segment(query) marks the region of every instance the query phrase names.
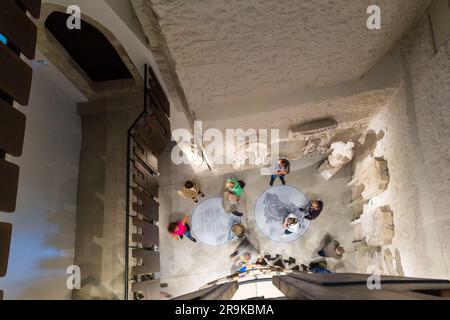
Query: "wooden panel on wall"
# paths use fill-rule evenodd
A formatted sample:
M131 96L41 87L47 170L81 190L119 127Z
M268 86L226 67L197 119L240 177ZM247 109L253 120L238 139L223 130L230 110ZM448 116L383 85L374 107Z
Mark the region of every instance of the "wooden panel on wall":
M11 240L12 232L12 225L8 223L6 223L0 222L0 277L4 277L6 275L7 271L9 256Z
M35 53L37 34L37 27L27 16L24 12L14 0L1 0L0 21L0 32L10 41L30 60L34 59Z
M18 186L19 172L19 167L16 165L6 161L7 160L0 159L0 178L1 176L0 185L0 211L9 212L14 212L16 207L16 202Z
M139 217L133 217L132 221L134 226L138 228L140 232L133 234L132 237L133 241L141 244L147 248L151 248L155 246L159 246L159 227L154 224L138 218Z
M130 299L128 292L130 288L130 278L134 281L131 285L131 289L134 293L133 299L142 299L135 294L139 291L144 299L150 299L152 294L154 298L159 298L159 281L154 288L155 281L148 282L148 279L154 279L154 273L160 272L160 257L159 252L151 250L159 246L159 227L153 223L159 221L159 205L157 201L159 185L155 177L159 175L159 158L171 141L170 121L168 117L170 113L170 104L152 69L146 66L145 77L145 100L144 111L129 130L128 157L129 165L127 203L127 230L128 248L132 247L132 254L133 260L129 259L129 251L127 250L126 268L132 271L127 273L125 296Z
M6 103L0 99L0 149L16 157L21 156L23 147L25 129L26 119L25 115L16 109Z
M147 99L148 105L147 109L148 111L148 115L156 120L158 127L163 135L169 138L170 138L170 121L167 117L163 110L162 110L155 105L151 99Z
M134 150L134 154L139 161L140 161L151 170L154 175L155 175L159 172L158 159L150 150L149 146L147 146L145 142L141 137L142 136L137 135L135 138L138 145L133 148Z
M150 195L143 191L136 188L132 188L133 195L139 200L133 203L133 207L132 208L135 212L140 214L150 221L159 221L159 205Z
M149 145L154 153L159 156L160 156L165 149L168 144L171 138L166 136L165 137L163 128L160 127L159 124L153 116L148 115L144 118L146 125L146 129L149 133L148 141L149 139Z
M133 175L133 182L146 191L156 197L157 196L158 188L159 187L156 183L152 178L153 177L151 173L138 161L134 161L134 166L135 172Z
M162 132L158 127L157 122L151 117L145 117L145 122L143 125L142 123L137 126L135 136L138 135L144 140L146 144L154 154L158 157L160 156L166 147L169 142Z
M132 269L132 273L136 276L152 274L160 271L160 256L159 252L149 250L145 249L133 249L132 252L133 257L140 261L139 265L133 266Z
M149 108L149 112L148 117L154 119L158 129L162 135L169 139L171 138L170 125L170 121L164 113L160 109L156 108L152 105L150 105Z
M29 11L32 16L37 19L38 18L40 17L41 5L41 0L16 0L20 5L28 11Z
M32 75L32 69L11 50L2 43L0 43L0 89L5 93L21 104L26 105L28 104L31 87Z
M160 107L162 111L164 111L168 118L169 116L170 118L170 103L156 76L154 72L151 67L148 67L148 84L147 82L148 87L149 87L147 92L153 101L157 106L159 109Z

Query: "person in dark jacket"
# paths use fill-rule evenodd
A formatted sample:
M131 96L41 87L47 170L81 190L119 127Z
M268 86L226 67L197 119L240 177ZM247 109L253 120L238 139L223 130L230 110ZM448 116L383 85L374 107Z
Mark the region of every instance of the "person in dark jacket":
M312 199L306 207L307 208L300 208L300 212L301 211L305 214L304 218L311 221L317 219L321 213L323 209L324 204L323 201L317 200L313 200Z

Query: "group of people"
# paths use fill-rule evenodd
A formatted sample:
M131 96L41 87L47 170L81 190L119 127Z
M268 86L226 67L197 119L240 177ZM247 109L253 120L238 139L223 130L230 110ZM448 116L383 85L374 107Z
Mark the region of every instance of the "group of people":
M226 180L223 196L222 204L224 211L238 217L242 217L243 213L239 209L239 204L246 185L245 182L236 178L231 178ZM200 198L206 197L194 181L187 181L182 188L178 189L178 194L182 197L198 203ZM285 177L290 173L290 162L283 158L278 161L274 166L269 185L272 187L276 179L279 178L282 184L286 185ZM192 236L190 232L190 227L187 223L188 219L184 219L169 225L169 232L177 239L181 239L185 236L192 241L196 241ZM323 201L317 200L311 200L307 206L299 209L304 214L304 219L310 220L314 220L319 216L323 209ZM282 226L286 235L298 232L300 226L300 222L296 214L292 213L287 216L283 222Z
M282 158L274 165L273 169L273 173L271 177L269 185L272 187L278 177L283 185L286 185L286 176L290 174L290 162L286 159ZM319 200L312 200L304 207L300 208L301 213L303 214L303 218L311 221L316 219L321 214L324 205L323 201ZM283 223L283 227L286 235L292 234L298 232L300 227L300 222L299 218L296 214L292 212L285 219Z
M238 218L242 217L243 213L239 211L238 207L246 184L241 180L235 178L231 178L226 180L223 196L222 205L226 213L228 213ZM190 227L187 223L188 219L184 218L184 219L170 224L168 230L171 235L176 239L181 240L185 236L189 239L195 242L197 241L192 236L190 232ZM198 204L200 197L205 197L205 194L199 190L198 184L191 181L187 181L184 186L178 190L178 194L185 199L189 199ZM243 238L245 228L242 225L232 224L229 235L230 239L237 238ZM241 226L241 231L238 230Z
M236 178L228 178L225 183L222 204L225 212L239 218L244 215L239 208L240 201L243 195L246 184L245 182ZM270 178L270 187L272 187L278 177L282 184L286 186L286 176L290 174L290 162L286 159L282 158L273 166L273 173ZM200 198L206 197L200 189L197 183L191 181L187 181L182 188L178 189L178 194L182 197L198 203ZM189 240L195 241L190 232L190 227L187 223L188 219L184 219L169 225L169 232L177 239L182 239L185 235ZM321 214L324 205L323 201L317 200L312 200L306 206L299 209L302 214L304 219L310 220L314 220ZM281 227L283 228L286 235L298 232L300 225L299 217L295 214L291 212L284 220ZM230 230L229 238L242 238L245 230L240 223L236 223Z
M316 219L320 214L322 212L324 203L320 200L311 200L305 207L299 208L301 213L303 214L303 218L311 221ZM286 235L292 234L298 232L300 227L300 221L297 215L291 212L286 218L283 223L283 227Z

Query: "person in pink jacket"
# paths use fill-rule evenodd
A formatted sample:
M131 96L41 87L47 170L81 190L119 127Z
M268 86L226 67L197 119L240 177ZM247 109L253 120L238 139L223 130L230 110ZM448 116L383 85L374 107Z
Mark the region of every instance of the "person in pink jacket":
M186 215L183 219L177 222L169 224L168 229L169 233L172 235L175 240L182 240L185 236L189 239L194 242L198 241L191 235L190 231L190 227L187 223L189 219Z

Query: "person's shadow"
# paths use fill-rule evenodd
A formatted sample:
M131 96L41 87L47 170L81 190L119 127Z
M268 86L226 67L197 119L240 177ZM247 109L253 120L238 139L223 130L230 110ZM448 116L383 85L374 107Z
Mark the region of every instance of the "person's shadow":
M313 252L311 258L313 259L318 257L319 256L318 253L324 246L333 240L333 237L329 234L327 233L322 239L319 244L319 245Z

